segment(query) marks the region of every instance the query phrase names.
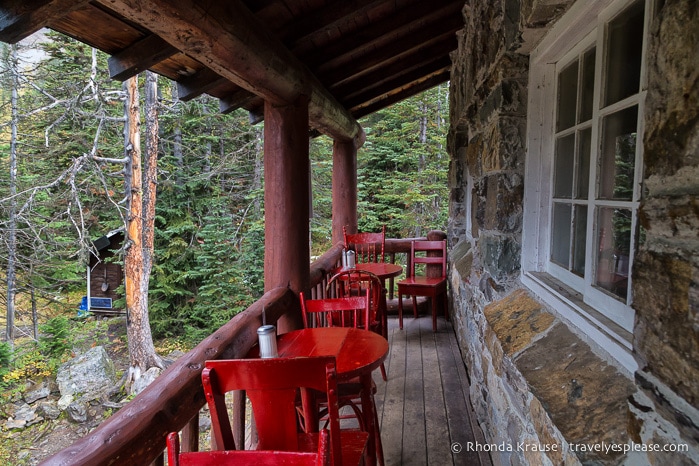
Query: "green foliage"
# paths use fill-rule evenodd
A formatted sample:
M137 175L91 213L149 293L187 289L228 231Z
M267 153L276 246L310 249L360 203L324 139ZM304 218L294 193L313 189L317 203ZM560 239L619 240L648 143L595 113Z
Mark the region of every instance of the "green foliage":
M446 90L443 85L396 104L367 117L362 121L368 140L358 153L358 227L360 231L379 231L385 223L389 237L402 237L421 236L433 229L445 230L448 216L448 193L447 178L449 158L444 147L448 127L443 114L446 108Z
M10 370L10 366L12 358L12 349L10 345L6 342L0 342L0 380Z
M62 315L51 319L39 327L41 334L39 341L39 346L43 354L53 358L60 358L71 348L70 344L70 320Z
M251 126L245 111L221 114L216 100L205 96L185 103L176 99L176 86L161 78L159 82L159 146L154 259L148 301L154 337L181 337L193 345L263 295L263 274L265 244L262 150L262 125ZM46 296L65 295L67 291L84 290L88 240L123 225L125 192L121 166L84 157L94 149L96 157L123 158L123 108L121 84L109 79L106 54L96 53L94 75L92 49L54 32L44 47L45 58L23 76L20 92L20 135L18 159L18 204L24 208L18 230L20 285L25 289L31 287ZM368 139L358 153L359 229L377 232L385 223L389 237L421 236L431 229L446 229L448 190L446 180L448 158L444 149L445 135L446 87L441 86L369 116L362 121ZM313 195L313 210L310 224L312 255L319 255L331 247L332 187L332 141L325 136L310 140ZM0 199L8 198L8 170L9 132L0 133ZM60 320L48 323L51 343L42 341L42 349L54 355L65 349ZM0 81L3 119L8 122L9 82L5 73ZM7 218L11 206L0 203L0 218Z

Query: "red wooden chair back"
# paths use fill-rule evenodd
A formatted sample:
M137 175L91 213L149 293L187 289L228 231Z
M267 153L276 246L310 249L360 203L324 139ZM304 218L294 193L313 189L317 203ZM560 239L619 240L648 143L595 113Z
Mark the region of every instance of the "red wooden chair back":
M330 298L309 300L305 299L304 293L300 293L300 298L302 311L302 315L305 328L326 327L331 327L336 326L343 327L366 328L366 322L372 322L371 318L370 299L369 290L365 290L362 296L349 296Z
M344 243L344 248L354 250L356 254L356 262L384 262L385 246L385 224L380 233L360 233L348 234L345 226L343 227Z
M236 390L245 390L251 402L259 440L257 448L263 450L299 451L304 443L298 432L296 402L297 390L313 389L323 393L327 396L332 464L341 465L341 444L337 392L337 377L334 356L326 357L247 359L206 361L202 376L205 394L210 410L213 434L217 449L235 450L231 425L225 400L225 393ZM312 416L312 412L306 412L305 417Z
M326 289L326 296L331 297L345 297L362 296L369 292L369 324L366 329L371 330L383 335L382 322L382 303L383 285L379 277L370 272L358 270L346 270L334 275L328 282Z
M446 252L446 241L423 241L417 240L411 242L411 248L410 265L408 273L408 277L416 277L416 264L426 264L441 265L441 273L440 277L446 278L446 265L447 261ZM425 275L430 275L429 273L425 272ZM432 254L439 252L439 255Z
M247 464L253 464L257 466L330 466L330 446L329 433L326 429L320 432L317 452L264 451L260 450L251 451L231 450L224 450L193 452L180 452L179 436L177 432L170 433L167 438L168 466L221 466Z

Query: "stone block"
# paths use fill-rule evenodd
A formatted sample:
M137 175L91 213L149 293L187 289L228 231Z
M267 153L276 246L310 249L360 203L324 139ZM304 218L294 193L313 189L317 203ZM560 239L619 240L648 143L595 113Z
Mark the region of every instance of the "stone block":
M697 335L699 331L699 303L689 290L699 287L696 282L699 270L689 257L681 257L675 254L644 251L636 256L634 267L634 306L637 313L634 331L635 343L635 350L641 360L641 367L659 378L674 391L692 405L699 406L699 339Z
M533 394L537 397L555 425L569 443L587 445L605 442L609 444L626 443L629 439L626 431L627 425L628 398L635 390L633 383L611 366L594 354L590 347L569 330L563 323L557 323L534 345L529 346L516 357L515 363L527 381ZM621 452L601 452L576 450L576 454L582 462L597 462L601 464L616 464L622 455Z
M480 256L485 270L496 280L506 279L519 272L520 267L521 247L512 237L506 236L481 234L479 245Z
M494 302L485 307L484 314L486 318L498 337L506 354L512 356L521 351L552 326L554 320L554 316L542 310L541 304L530 296L525 290L520 289L513 292L504 298Z
M523 178L516 174L500 173L488 177L485 192L485 200L483 224L484 229L497 231L503 233L517 234L521 232L522 224L523 198Z
M471 249L470 241L464 239L464 240L459 241L449 253L450 259L454 267L458 272L462 280L466 280L470 275L473 262L473 253Z

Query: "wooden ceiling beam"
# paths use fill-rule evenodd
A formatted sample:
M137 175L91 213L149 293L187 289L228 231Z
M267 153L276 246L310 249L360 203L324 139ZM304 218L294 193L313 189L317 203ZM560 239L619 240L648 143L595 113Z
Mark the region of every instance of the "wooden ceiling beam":
M349 109L357 119L375 112L407 98L418 94L434 87L449 80L450 76L450 71L448 70L439 74L427 77L417 82L406 85L402 88L386 94L371 101L362 104Z
M311 125L323 133L340 140L351 140L362 133L361 127L346 109L342 107L305 66L275 38L239 0L221 2L214 0L95 0L102 6L143 27L162 38L177 49L197 60L221 76L275 105L286 105L295 102L303 96L309 97L309 117Z
M220 76L210 69L208 68L203 68L193 75L182 79L177 82L178 94L178 98L183 101L189 101L228 81L227 79Z
M457 48L456 33L464 21L458 16L452 15L430 27L400 29L399 34L390 33L370 42L359 44L353 49L349 49L342 52L338 50L328 50L328 54L312 59L317 65L308 64L321 78L328 70L341 69L364 69L389 59L404 51L430 47L434 43L444 40L454 45L452 50Z
M333 30L347 30L352 27L347 25L356 23L358 18L385 4L393 5L394 0L345 0L333 2L327 2L325 6L301 17L279 29L279 35L287 46L298 55L302 51L309 46L318 47L319 39L322 43L328 36L333 37ZM424 0L407 0L413 3Z
M351 67L340 67L320 77L329 89L333 90L341 86L350 85L365 76L376 72L382 75L398 74L402 69L409 68L414 61L422 62L425 57L433 57L446 54L456 49L458 45L455 33L448 31L445 35L436 37L425 43L417 44L411 48L400 51L396 51L392 54L382 54L375 57L369 57L365 60L360 60Z
M448 28L464 26L460 12L463 4L452 0L433 0L429 2L419 1L414 4L403 5L400 10L382 19L370 23L350 33L345 33L330 43L324 44L322 48L322 55L317 53L318 47L316 43L324 41L324 35L329 34L321 27L317 32L305 38L297 44L290 44L290 48L295 54L303 59L312 69L330 60L350 54L355 58L365 53L371 53L389 43L399 43L412 36L418 31L422 30L443 32ZM351 27L346 25L343 30Z
M156 35L150 35L141 40L108 59L108 65L111 78L116 80L123 81L130 78L179 52L177 48L174 47Z
M235 92L228 96L219 99L219 105L221 113L227 114L239 108L251 109L259 106L263 106L265 100L243 89Z
M27 37L50 23L51 19L63 16L87 4L90 0L3 0L0 10L0 42L15 43Z
M342 103L349 108L353 108L364 103L369 102L378 97L389 93L395 89L402 89L411 84L419 83L421 79L427 78L436 75L442 75L450 70L451 66L451 60L447 57L439 57L421 66L413 68L403 73L392 75L388 75L377 81L373 81L367 77L367 85L358 84L353 87L353 91L343 96L341 92L337 92Z

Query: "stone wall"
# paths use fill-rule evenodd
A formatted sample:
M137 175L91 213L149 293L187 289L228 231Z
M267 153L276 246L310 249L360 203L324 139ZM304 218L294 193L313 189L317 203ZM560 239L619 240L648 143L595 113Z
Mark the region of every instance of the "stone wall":
M632 381L598 356L602 350L588 346L553 310L543 306L520 285L527 100L528 54L532 46L575 1L571 0L468 0L463 11L466 25L460 36L451 79L451 129L449 134L451 207L448 233L451 263L450 274L454 323L471 380L471 397L489 444L513 446L513 451L492 451L495 464L670 464L692 464L699 460L698 445L699 365L699 272L699 205L696 195L699 190L699 30L699 3L694 0L660 1L653 27L645 125L645 192L640 214L645 232L633 269L635 306L637 313L634 347L641 369ZM629 443L689 444L691 452L681 454L638 452L631 453L579 451L577 444ZM536 445L548 450L517 449L518 445Z
M635 376L643 393L633 400L632 411L644 440L675 442L678 435L668 435L668 431L679 430L680 438L692 440L696 449L699 444L699 314L699 160L699 3L695 0L665 1L653 24L648 66L648 92L646 100L644 146L645 192L640 211L644 235L633 269L636 318L634 333L634 347L640 369ZM663 424L667 420L673 427L656 427L657 423ZM664 419L658 422L656 414Z

